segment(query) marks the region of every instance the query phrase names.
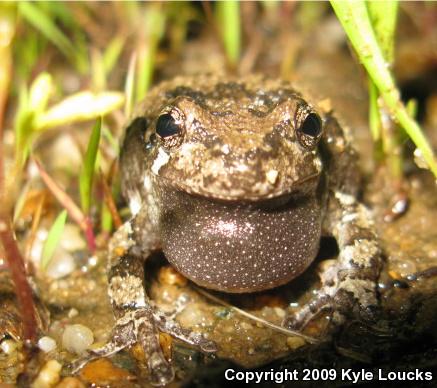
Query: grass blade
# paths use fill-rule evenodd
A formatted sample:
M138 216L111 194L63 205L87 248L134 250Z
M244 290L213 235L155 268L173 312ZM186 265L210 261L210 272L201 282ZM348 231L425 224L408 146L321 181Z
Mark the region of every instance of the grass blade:
M390 113L405 130L414 143L418 148L423 156L429 168L437 178L437 163L432 149L430 145L417 122L409 115L404 105L400 99L400 94L395 84L394 79L389 70L389 64L385 59L374 32L371 24L365 1L351 1L331 0L331 4L361 62L366 69L370 77L378 89Z
M58 216L49 231L46 241L45 241L42 253L41 265L44 270L46 269L53 256L55 250L59 242L63 232L65 225L67 217L67 211L63 210Z
M89 214L91 199L92 186L93 182L97 153L99 145L101 133L101 127L102 121L100 117L95 124L93 128L86 152L83 165L79 176L80 196L82 209L85 214Z
M136 76L136 65L137 57L136 53L132 53L129 63L127 75L126 76L124 92L125 94L125 102L124 113L126 118L130 118L131 113L135 102L134 91L134 83Z
M122 36L117 36L110 42L103 54L103 63L104 69L106 76L111 72L118 60L122 52L124 46L125 40Z
M144 36L137 50L137 63L136 98L136 102L141 101L145 96L151 84L155 64L158 45L165 31L166 12L162 12L161 4L148 4L145 10L144 21L145 29Z
M59 28L56 25L48 15L35 3L24 1L19 3L19 12L26 20L26 21L32 25L44 35L46 39L53 43L66 57L74 61L75 61L75 47Z
M217 14L221 28L223 42L230 65L235 68L239 60L241 51L241 35L240 12L240 5L239 1L231 0L233 1L221 1L217 2Z
M396 25L398 10L398 1L392 1L370 1L366 3L369 15L377 40L385 58L392 65L394 58L394 37L396 29Z

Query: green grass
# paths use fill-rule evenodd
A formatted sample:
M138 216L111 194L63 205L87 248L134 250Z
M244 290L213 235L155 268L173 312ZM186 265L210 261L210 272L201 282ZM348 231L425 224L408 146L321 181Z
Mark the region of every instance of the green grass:
M393 75L390 70L390 62L388 56L390 55L394 30L393 25L395 18L395 5L386 3L386 8L372 6L372 11L368 9L369 3L362 1L343 1L331 0L332 6L360 60L388 109L388 112L405 131L420 151L430 170L437 178L437 163L432 149L419 125L410 115L400 98L400 93L396 86ZM379 139L381 135L375 117L377 113L373 112L371 121L372 125L372 133L375 139ZM393 139L386 139L385 153L393 149ZM379 42L375 30L375 24L380 32L378 36L387 37ZM382 13L387 16L387 22L382 22L383 17L375 17ZM371 105L371 109L376 110L374 101ZM370 95L375 96L376 91L372 90ZM374 16L372 20L370 14Z
M41 263L42 268L45 270L53 257L56 248L61 238L65 225L67 217L67 211L63 210L57 217L55 221L50 229L46 240L44 244L43 249Z
M94 173L96 169L96 162L101 133L102 119L99 118L94 126L91 134L81 170L79 176L79 181L81 205L82 209L85 214L89 214L91 205L92 189L94 177Z
M241 26L240 5L239 1L232 0L228 1L220 1L216 3L217 11L217 17L218 23L222 37L223 43L229 64L230 64L231 68L236 68L241 54Z
M40 32L45 38L56 46L65 56L69 61L75 65L78 71L82 72L86 72L88 67L86 56L80 54L80 52L76 49L77 45L72 42L53 21L55 15L50 11L55 11L65 17L69 17L67 8L60 12L59 6L63 4L47 4L35 2L23 1L18 3L18 9L20 14L26 21Z
M135 101L138 102L142 100L145 96L150 87L155 67L158 45L164 34L165 30L166 14L162 8L162 4L156 3L144 9L143 17L143 35L139 40L137 48L137 68L135 84L136 84Z

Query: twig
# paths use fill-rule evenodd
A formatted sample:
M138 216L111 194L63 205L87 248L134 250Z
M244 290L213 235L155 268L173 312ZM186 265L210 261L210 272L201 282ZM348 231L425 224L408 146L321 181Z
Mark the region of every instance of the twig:
M122 226L122 221L117 210L117 208L113 198L111 190L108 184L102 171L100 171L100 176L103 190L104 194L104 200L114 222L115 227L118 228Z
M95 252L96 248L95 238L93 230L91 221L81 210L64 190L60 188L58 184L51 178L38 161L34 159L42 179L47 186L50 191L61 204L67 211L70 217L77 223L84 233L88 246L89 250L93 253Z
M0 214L0 237L5 251L5 255L7 260L9 269L11 273L15 286L15 290L20 307L23 324L23 337L25 341L35 342L36 336L36 332L37 324L32 292L26 278L23 258L18 248L11 229L11 225L5 222L5 214Z
M261 318L247 312L237 307L232 305L221 299L195 286L193 286L197 292L209 299L224 306L233 310L241 315L248 317L250 319L260 323L265 326L270 328L275 331L279 332L288 336L297 336L304 339L309 343L316 344L321 343L318 339L303 334L297 331L292 330L279 326Z

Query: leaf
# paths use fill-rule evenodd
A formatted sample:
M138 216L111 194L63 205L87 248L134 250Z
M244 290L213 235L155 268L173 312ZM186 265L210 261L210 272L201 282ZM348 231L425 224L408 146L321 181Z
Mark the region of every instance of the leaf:
M50 262L53 256L53 254L59 242L63 232L67 217L67 211L63 210L58 216L50 229L46 240L44 244L42 255L41 264L42 268L45 270Z
M94 175L96 159L98 149L100 140L102 120L99 118L93 128L86 152L83 165L79 176L80 194L82 210L83 210L85 214L88 214L90 209L92 186Z
M59 103L52 107L38 118L36 125L37 130L41 130L73 122L90 120L106 114L122 106L124 102L124 97L123 93L109 91L95 94L89 91L83 91L68 97Z
M51 94L52 89L53 85L53 81L51 75L45 72L41 72L38 76L34 81L31 86L29 93L28 109L35 112L35 117L43 113L47 106L48 101Z
M15 160L17 166L23 166L29 153L30 147L34 138L35 124L39 116L42 115L46 107L52 91L52 87L53 83L52 78L48 73L44 72L39 74L32 84L29 92L24 85L20 88L18 110L15 123L16 145L16 151Z

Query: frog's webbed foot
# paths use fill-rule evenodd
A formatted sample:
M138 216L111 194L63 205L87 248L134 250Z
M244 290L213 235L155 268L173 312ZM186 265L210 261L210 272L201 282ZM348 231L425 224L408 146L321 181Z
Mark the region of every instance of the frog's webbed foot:
M183 328L174 320L170 318L164 313L156 309L149 306L135 309L128 311L119 317L112 331L110 341L102 347L90 350L87 355L77 361L72 365L72 369L76 371L83 367L86 363L96 358L107 357L112 355L120 351L137 343L141 346L146 356L148 369L150 374L150 381L152 385L164 385L173 380L174 376L173 368L165 358L159 343L158 330L169 334L173 337L177 338L193 346L199 347L203 352L213 352L217 350L215 343L208 340L202 335Z
M111 334L109 342L103 346L99 348L89 350L87 355L76 361L71 365L74 373L90 361L97 358L108 357L120 351L137 343L141 345L147 358L147 363L150 375L150 381L152 385L165 385L174 379L174 373L173 369L162 353L158 338L158 334L154 320L153 314L150 308L139 308L134 310L128 311L117 320Z
M180 326L180 324L171 317L164 313L156 309L153 313L154 319L157 326L160 331L165 332L169 334L173 337L178 339L190 345L200 348L203 352L208 353L212 353L217 351L217 346L215 342L207 339L201 334L184 328Z

